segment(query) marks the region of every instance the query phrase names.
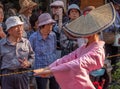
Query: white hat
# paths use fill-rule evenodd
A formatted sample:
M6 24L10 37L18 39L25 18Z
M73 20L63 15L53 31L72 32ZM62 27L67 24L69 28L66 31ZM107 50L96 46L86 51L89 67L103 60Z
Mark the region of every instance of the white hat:
M18 16L12 16L8 18L5 23L7 27L6 31L7 31L12 27L19 25L22 25L23 23Z
M77 38L80 37L84 36L88 36L95 33L99 32L107 28L108 27L114 22L116 14L114 7L112 3L110 3L105 5L104 5L97 8L91 11L85 16L83 15L73 21L69 23L64 26L63 27L65 31L66 32L72 36Z
M81 13L79 6L76 4L72 4L68 6L68 14L71 9L76 9Z
M55 6L59 6L63 8L64 8L64 4L63 1L55 1L49 5L51 6L49 7Z

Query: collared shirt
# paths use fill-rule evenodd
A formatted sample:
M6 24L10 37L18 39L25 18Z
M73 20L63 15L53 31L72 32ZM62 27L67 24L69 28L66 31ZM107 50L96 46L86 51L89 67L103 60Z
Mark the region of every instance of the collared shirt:
M38 31L32 34L29 39L32 47L35 53L35 61L34 66L35 70L37 68L42 68L47 66L56 60L56 37L55 33L51 32L45 40L43 39L39 31L38 29Z
M31 64L33 63L34 59L34 53L30 44L29 40L28 40L24 38L21 39L20 42L19 41L16 45L12 45L8 39L6 37L4 40L3 38L0 42L0 60L2 60L2 64L1 69L14 69L21 68L21 67L20 63L18 59L24 59L24 58L28 59Z
M103 66L105 57L104 46L104 42L102 41L98 41L100 42L94 42L90 44L90 45L86 47L87 46L83 46L77 49L68 55L65 56L59 59L50 65L49 67L56 79L61 88L62 89L95 89L95 88L91 81L89 77L89 73L93 70L95 70L101 68Z

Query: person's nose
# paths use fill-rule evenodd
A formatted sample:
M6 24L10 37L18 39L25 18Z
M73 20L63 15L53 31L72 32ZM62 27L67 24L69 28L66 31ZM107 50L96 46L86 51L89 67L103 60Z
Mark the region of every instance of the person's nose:
M19 32L23 31L23 30L22 26L18 26L18 30Z

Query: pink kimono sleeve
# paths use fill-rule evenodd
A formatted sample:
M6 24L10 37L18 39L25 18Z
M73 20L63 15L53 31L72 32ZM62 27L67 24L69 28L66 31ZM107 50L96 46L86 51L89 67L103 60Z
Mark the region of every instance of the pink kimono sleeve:
M99 49L94 49L86 54L81 56L82 57L77 58L67 62L68 61L66 61L68 57L69 59L69 56L68 56L63 60L59 60L56 62L54 63L56 63L57 66L53 67L55 66L52 67L51 65L50 69L54 72L53 73L66 70L75 69L85 68L86 69L89 71L97 69L102 67L104 63L103 64L105 57L104 49L98 48ZM59 64L59 62L61 62L60 65L58 65L57 64ZM70 57L71 59L72 57L73 56Z
M77 58L76 57L77 52L81 50L82 48L83 47L76 49L76 50L69 54L59 59L58 59L50 65L49 66L50 68L64 63L71 61Z
M104 51L103 46L98 46L94 47L91 47L89 51L87 50L83 50L87 53L82 54L84 55L78 56L76 59L75 56L74 57L75 59L72 60L67 62L61 63L60 64L56 66L50 67L50 69L55 77L61 88L62 89L81 89L79 88L84 89L95 89L90 79L89 78L89 72L93 70L98 69L102 67L104 63L103 63L105 58L105 54Z

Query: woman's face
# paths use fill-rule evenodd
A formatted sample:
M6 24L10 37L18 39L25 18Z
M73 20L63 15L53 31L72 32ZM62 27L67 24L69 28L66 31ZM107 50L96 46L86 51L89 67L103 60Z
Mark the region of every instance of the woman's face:
M71 9L69 14L69 18L72 20L74 20L80 16L80 14L78 10L76 9Z
M28 8L24 13L25 15L29 17L30 15L31 17L33 8L31 7L32 8Z
M61 12L63 12L61 7L57 6L53 6L55 7L51 7L51 10L53 15L58 15L63 13Z
M3 10L4 9L0 8L0 23L3 22L4 16Z
M39 30L42 31L43 34L46 35L47 35L52 31L53 23L49 23L49 24L44 25L43 29Z

